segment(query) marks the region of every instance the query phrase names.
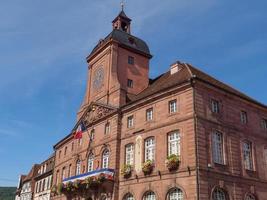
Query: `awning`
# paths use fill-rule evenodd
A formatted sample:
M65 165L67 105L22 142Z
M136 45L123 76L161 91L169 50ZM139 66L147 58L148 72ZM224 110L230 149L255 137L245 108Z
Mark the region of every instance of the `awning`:
M101 174L105 175L106 178L110 180L113 180L114 178L114 169L110 169L106 168L105 169L101 169L92 171L82 174L70 177L63 180L63 184L67 183L68 182L73 182L77 180L85 180L86 178L98 176Z

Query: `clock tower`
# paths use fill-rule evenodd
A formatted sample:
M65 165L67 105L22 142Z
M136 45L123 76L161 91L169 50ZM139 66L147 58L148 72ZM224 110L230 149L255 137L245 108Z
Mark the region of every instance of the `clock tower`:
M106 105L118 108L126 104L130 100L132 96L136 95L148 87L149 81L149 61L152 57L150 53L148 45L141 39L132 35L131 32L131 20L125 13L123 8L116 18L112 22L113 31L103 39L100 39L97 45L93 49L86 59L88 64L88 79L85 97L80 110L78 116L82 115L84 109L93 102L97 102Z

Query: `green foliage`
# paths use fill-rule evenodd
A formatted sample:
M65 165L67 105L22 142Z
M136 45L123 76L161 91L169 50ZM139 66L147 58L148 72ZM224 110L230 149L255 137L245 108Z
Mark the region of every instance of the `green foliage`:
M15 198L16 187L0 187L0 199L3 200L1 199L6 200L14 200Z

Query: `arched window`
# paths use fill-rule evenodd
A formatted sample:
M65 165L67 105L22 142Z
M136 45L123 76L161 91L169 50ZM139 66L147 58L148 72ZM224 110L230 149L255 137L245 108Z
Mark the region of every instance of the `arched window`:
M227 200L226 195L224 191L224 190L221 189L217 187L213 192L212 199L215 200Z
M255 196L252 194L247 194L245 198L245 200L256 200Z
M93 153L90 153L88 157L88 172L95 170L94 169L93 167L94 163L94 157Z
M182 190L178 188L174 188L173 190L172 188L168 194L168 200L183 200L183 194Z
M144 196L143 200L156 200L156 196L154 192L150 191L148 192L144 195Z
M154 137L149 137L151 138L147 138L145 141L145 162L149 160L154 161L155 159L155 142Z
M125 195L123 199L124 200L134 200L134 198L132 194L130 193L129 193Z
M81 173L81 162L79 159L76 164L76 175L82 174Z
M168 134L168 156L172 155L173 154L178 156L179 154L180 156L180 133L177 131L173 132Z
M107 149L105 149L102 155L102 168L108 168L109 164L109 150Z
M63 181L66 177L66 169L67 168L63 167L62 172L62 179Z

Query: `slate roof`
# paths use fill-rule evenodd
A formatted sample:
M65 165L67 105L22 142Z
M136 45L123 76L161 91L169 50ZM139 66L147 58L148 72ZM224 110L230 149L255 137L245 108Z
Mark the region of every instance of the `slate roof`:
M114 22L120 17L125 19L129 21L131 21L131 19L127 16L123 10L121 10L121 11L118 15L112 22Z
M114 29L104 40L100 40L100 42L96 45L87 58L88 58L96 52L102 45L111 40L115 40L116 41L121 45L123 45L127 47L135 50L148 56L148 57L152 57L148 46L143 40L132 35L122 30L118 29Z
M147 88L137 95L129 95L128 98L128 104L137 101L154 94L158 93L167 89L190 81L190 79L196 79L216 87L232 94L249 101L257 104L265 108L267 108L267 106L246 95L243 93L224 83L201 71L194 67L190 64L184 63L179 63L180 71L176 73L171 75L169 71L159 76L153 80L150 80L150 84Z

